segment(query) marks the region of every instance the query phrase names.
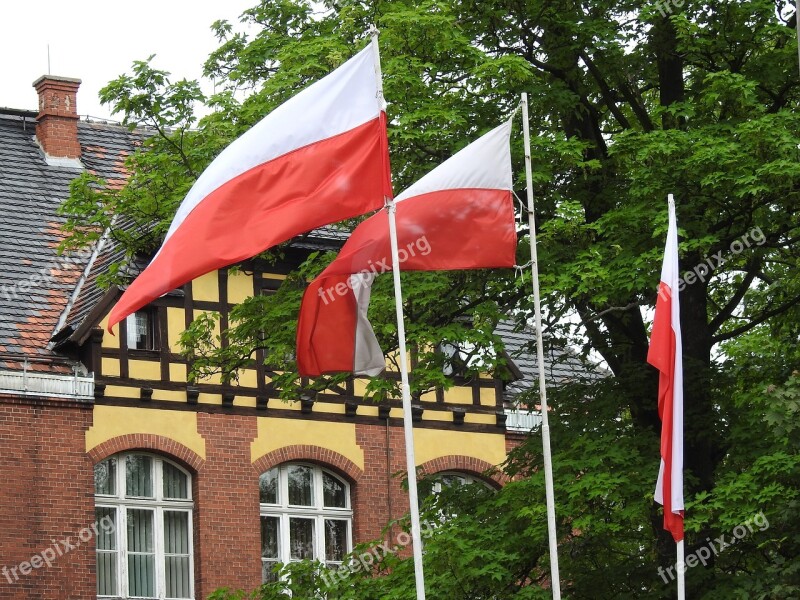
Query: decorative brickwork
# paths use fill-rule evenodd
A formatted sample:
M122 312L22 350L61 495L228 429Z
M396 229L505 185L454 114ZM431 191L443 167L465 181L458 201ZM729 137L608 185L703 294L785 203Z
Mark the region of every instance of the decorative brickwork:
M494 483L497 486L501 486L509 482L510 478L496 467L485 461L472 457L456 455L450 455L437 458L420 465L419 470L423 475L432 475L436 473L447 471L454 471L472 474L488 482Z
M88 452L89 456L95 464L117 453L133 450L151 450L163 454L185 466L195 473L199 471L205 461L193 451L179 443L166 437L152 434L130 434L116 437L100 444Z
M253 464L259 475L280 464L292 461L303 461L318 464L337 472L354 484L360 480L363 472L355 463L338 453L320 446L304 445L292 445L270 452L256 460Z

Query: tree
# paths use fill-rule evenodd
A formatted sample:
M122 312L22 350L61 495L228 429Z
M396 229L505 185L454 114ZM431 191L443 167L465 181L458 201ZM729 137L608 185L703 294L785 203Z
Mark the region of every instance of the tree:
M592 0L583 3L546 1L310 2L263 2L242 16L259 30L249 38L224 21L213 25L222 46L205 62L206 73L225 82L222 92L206 100L215 111L191 130L190 103L202 99L192 82L174 83L142 61L102 92L131 124L151 120L157 129L131 161L132 180L117 190L87 176L78 180L64 209L78 246L108 226L133 254L153 250L194 175L230 140L307 83L334 68L363 45L369 24L380 27L394 177L398 190L511 113L522 90L530 92L534 129L535 192L549 341L603 359L612 375L601 382L554 389L554 444L560 533L571 559L563 563L569 593L575 597L629 597L670 595L650 568L655 562L665 569L675 561L672 543L650 498L657 451L656 373L646 363L648 330L666 228L666 193L676 194L685 285L681 292L684 347L689 552L749 517L743 497L776 503L784 517L770 519L771 547L739 545L689 574L690 593L725 596L754 570L767 568L784 586L797 586L796 526L797 450L790 416L795 404L800 288L797 266L800 118L793 109L800 97L795 33L784 21L792 6L780 1L639 3ZM443 341L470 347L484 358L480 368L504 372L493 330L500 313L511 311L522 324L532 315L527 280L498 272L405 275L409 342L419 349L413 384L415 393L449 382L440 369L447 358L431 349ZM213 338L213 317L197 321L184 337L198 376L220 370L229 378L255 347L265 347L269 364L283 364L282 391L291 397L299 384L292 365L293 332L283 325L294 321L304 281L319 272L330 257L314 255L272 298L253 298L236 308L225 349ZM396 346L388 281L379 281L371 311L384 349ZM523 471L537 464L536 438L514 461ZM370 394L398 394L391 381L373 380ZM527 231L520 232L519 263L527 262ZM762 579L757 593L781 597ZM338 378L322 378L311 385L325 387ZM765 430L766 419L783 430ZM149 235L129 235L132 227Z

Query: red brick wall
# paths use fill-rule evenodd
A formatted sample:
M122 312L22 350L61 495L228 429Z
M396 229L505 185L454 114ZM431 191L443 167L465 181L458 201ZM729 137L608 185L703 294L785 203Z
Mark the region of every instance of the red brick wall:
M403 429L377 423L373 425L356 424L356 440L364 452L364 471L345 458L321 447L294 446L270 454L251 464L251 444L257 434L256 417L238 415L198 413L198 432L206 439L205 460L171 440L159 436L138 434L109 440L86 454L84 433L91 424L91 406L57 401L35 404L0 398L0 534L0 567L13 568L69 536L74 544L80 531L94 522L93 464L117 452L141 450L160 453L181 463L193 472L195 580L195 597L201 600L220 587L251 590L261 584L258 476L265 469L288 460L307 460L335 470L351 481L355 543L377 539L388 522L408 512L408 496L401 486L402 478L393 475L406 472ZM0 599L39 600L81 600L95 597L95 539L90 539L57 559L51 568L42 567L12 584L0 573ZM475 466L452 456L443 468ZM397 543L398 530L386 536L391 544Z
M94 523L93 478L92 462L85 452L84 434L91 422L91 407L56 400L34 404L8 398L0 398L0 544L0 568L6 567L8 576L0 572L0 598L35 600L81 600L95 596L95 541L84 529ZM20 563L29 562L35 556L49 551L56 556L51 567L41 563L26 576L19 569ZM61 540L77 547L67 552ZM87 540L81 541L78 536L82 533Z
M194 480L195 518L195 595L198 599L207 597L214 589L221 587L250 590L261 584L259 505L258 486L259 474L251 463L251 443L257 436L256 418L236 415L198 413L198 431L206 440L206 459Z

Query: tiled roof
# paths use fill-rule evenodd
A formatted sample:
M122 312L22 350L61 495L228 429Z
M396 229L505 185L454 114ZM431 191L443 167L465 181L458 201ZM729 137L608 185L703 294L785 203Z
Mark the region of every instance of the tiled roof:
M57 247L64 237L61 228L65 219L57 214L58 207L68 195L70 182L82 172L78 169L48 165L34 137L35 127L33 113L25 114L21 110L0 114L0 261L0 354L9 367L13 358L37 361L55 358L48 348L49 341L87 263L89 253L81 253L70 256L58 256ZM119 126L81 122L78 126L79 138L83 148L82 161L86 170L119 182L125 177L122 165L125 156L133 149L134 135Z
M523 377L506 385L503 398L508 402L513 402L520 394L538 386L538 363L536 355L536 335L534 329L527 325L522 329L509 319L499 323L494 332L502 338L506 352ZM597 379L608 375L603 369L591 363L569 349L561 349L545 343L545 378L547 387L557 387L566 383L588 379Z

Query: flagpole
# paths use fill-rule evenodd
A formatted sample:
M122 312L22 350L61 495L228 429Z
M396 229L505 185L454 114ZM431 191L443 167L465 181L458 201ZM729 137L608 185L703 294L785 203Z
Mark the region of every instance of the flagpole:
M677 561L677 581L678 589L677 600L685 600L685 573L686 569L685 565L684 544L684 540L676 541Z
M676 564L677 576L677 600L685 600L685 573L686 569L685 562L684 540L682 539L676 542L676 550L677 560ZM668 196L668 205L670 213L674 214L675 210L675 206L673 194L669 193ZM681 357L677 356L675 360L681 360ZM675 295L679 295L679 290L677 290Z
M412 531L412 547L414 564L416 595L417 600L425 600L425 587L422 554L421 527L420 523L412 417L411 399L409 383L403 309L395 212L397 207L391 197L385 199L389 226L397 326L398 334L403 414L403 418ZM372 39L374 58L381 102L383 102L382 79L378 47L378 30L373 26L370 31Z
M532 179L529 121L527 93L522 93L522 104L527 201L532 262L531 261L535 314L539 390L542 419L543 456L544 460L549 549L551 568L551 581L553 600L561 599L556 528L556 523L554 493L548 412L546 393L541 311L535 224Z

